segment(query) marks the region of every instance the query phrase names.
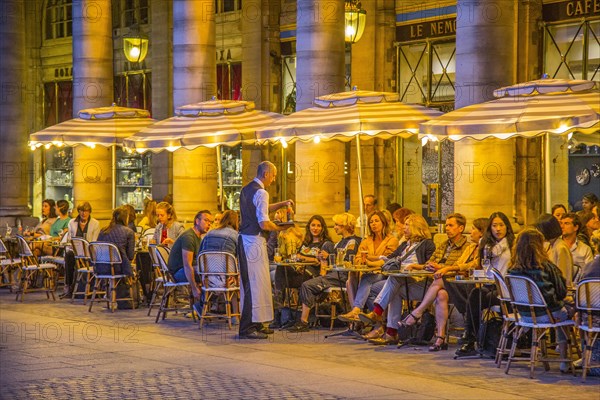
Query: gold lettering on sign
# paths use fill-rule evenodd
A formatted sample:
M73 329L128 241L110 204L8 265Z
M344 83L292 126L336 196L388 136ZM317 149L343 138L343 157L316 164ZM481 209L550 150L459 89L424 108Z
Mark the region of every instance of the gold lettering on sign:
M419 24L420 25L414 25L410 27L410 35L411 39L414 38L421 38L423 35L423 25Z
M589 14L596 13L600 12L600 0L579 0L566 3L566 12L567 16L572 17L581 16Z
M455 33L456 31L456 19L451 21L443 21L430 23L430 33L432 36L448 34Z

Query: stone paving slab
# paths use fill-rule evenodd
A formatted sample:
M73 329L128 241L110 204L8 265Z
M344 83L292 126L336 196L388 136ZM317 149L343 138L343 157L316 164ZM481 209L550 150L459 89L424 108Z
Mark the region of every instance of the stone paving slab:
M90 314L84 306L67 302L48 302L40 295L31 294L24 303L15 303L12 295L0 289L0 398L14 399L29 398L95 398L207 398L270 398L441 399L600 399L600 379L591 377L585 385L579 378L560 374L554 364L548 373L538 366L535 380L528 379L528 369L523 365L514 365L509 376L486 359L452 360L453 347L448 351L429 353L425 347L379 348L345 337L324 339L329 330L319 330L299 335L278 331L267 341L238 340L235 331L229 331L223 324L213 323L201 330L189 319L173 313L157 324L147 315L147 309L121 310L111 313L98 307Z

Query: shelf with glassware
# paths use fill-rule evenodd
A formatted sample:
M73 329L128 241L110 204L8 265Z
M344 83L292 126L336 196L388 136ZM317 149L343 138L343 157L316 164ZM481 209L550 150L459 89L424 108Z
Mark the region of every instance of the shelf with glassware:
M152 179L151 170L151 154L130 154L118 148L116 152L116 203L118 207L125 204L130 204L138 211L142 211L144 207L144 199L151 198Z
M44 198L58 200L64 199L70 203L72 202L73 188L73 149L69 147L52 147L46 150L45 157L45 189Z
M223 177L223 190L225 195L226 205L228 209L235 210L239 210L239 198L242 186L242 149L241 145L231 147L222 147L222 158L221 162Z

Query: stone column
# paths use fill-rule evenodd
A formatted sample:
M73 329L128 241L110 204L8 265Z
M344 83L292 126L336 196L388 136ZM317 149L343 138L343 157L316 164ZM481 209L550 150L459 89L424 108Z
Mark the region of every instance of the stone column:
M280 53L280 47L278 37L278 27L279 3L267 0L244 0L242 4L241 22L243 71L242 78L243 99L255 102L257 108L269 111L279 111L279 97L276 91L280 84L279 80L281 64L275 62Z
M195 214L202 209L217 210L217 187L218 173L216 155L216 149L203 147L199 147L191 151L184 149L180 149L173 153L174 168L173 169L173 194L174 204L178 219L182 222L186 221L191 223Z
M14 217L25 216L32 214L27 206L28 182L28 152L27 143L28 139L26 109L26 92L25 25L24 3L19 0L7 0L2 3L3 16L0 20L0 46L3 60L0 64L0 76L2 91L0 103L0 188L0 223L3 227L7 223L14 227Z
M310 107L314 98L323 95L343 91L344 87L344 59L345 55L344 38L344 0L298 0L297 21L297 111ZM344 211L344 192L345 188L344 177L344 145L337 141L318 143L296 143L296 195L297 219L304 222L313 214L322 214L328 223L332 215Z
M217 92L216 79L216 63L215 20L214 0L173 0L173 106L176 108L183 105L209 100ZM173 153L173 185L174 205L180 220L190 219L201 209L217 210L217 162L215 149L198 148L191 151L181 149Z
M73 21L73 111L74 118L81 109L110 106L113 101L113 52L111 0L74 0L72 9ZM74 156L73 197L76 202L89 201L93 208L94 218L99 219L110 219L112 207L112 154L111 150L98 145L94 150L80 144L74 148Z
M173 95L172 86L173 82L172 69L173 63L172 50L173 38L171 34L173 26L172 21L172 15L173 7L172 0L151 0L150 4L151 18L153 22L150 42L152 69L152 117L161 120L172 116L173 104ZM165 195L173 192L172 181L172 154L164 149L163 151L152 156L152 194L154 199L160 201Z
M515 8L513 0L482 1L458 0L457 6L456 59L456 89L455 108L459 108L493 99L493 90L499 87L515 83ZM465 140L455 143L455 211L465 214L469 220L479 217L487 217L492 211L502 211L510 217L514 215L515 165L515 145L514 140L503 141L490 139L480 142Z

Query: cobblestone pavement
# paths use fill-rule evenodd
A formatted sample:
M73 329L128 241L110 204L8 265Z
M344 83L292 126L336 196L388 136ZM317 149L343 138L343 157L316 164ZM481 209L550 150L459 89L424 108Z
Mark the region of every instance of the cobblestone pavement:
M600 399L600 378L591 378L583 385L580 378L561 374L555 363L547 373L540 365L536 370L536 379L528 380L528 369L522 364L515 364L508 376L486 359L452 360L455 345L448 351L429 353L425 347L379 348L346 337L324 338L330 332L322 329L302 334L277 332L267 341L240 340L221 323L216 322L201 330L190 319L172 313L157 324L147 315L147 309L119 310L113 314L98 306L90 314L82 304L62 301L50 302L41 294L30 294L23 303L14 303L14 295L0 288L0 399L54 399L157 398L168 399L185 398L220 399L253 398L270 399L291 398L449 399Z

